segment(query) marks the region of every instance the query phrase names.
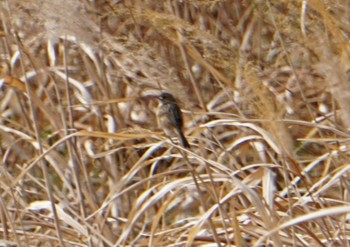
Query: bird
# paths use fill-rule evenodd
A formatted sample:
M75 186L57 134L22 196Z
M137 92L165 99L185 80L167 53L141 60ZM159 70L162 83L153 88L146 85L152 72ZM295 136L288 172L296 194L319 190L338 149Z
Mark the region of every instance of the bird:
M183 120L182 113L176 101L176 100L172 94L166 92L162 92L158 98L160 102L157 113L158 124L163 130L167 136L172 137L177 135L181 142L182 146L186 148L191 148L186 138L183 133Z

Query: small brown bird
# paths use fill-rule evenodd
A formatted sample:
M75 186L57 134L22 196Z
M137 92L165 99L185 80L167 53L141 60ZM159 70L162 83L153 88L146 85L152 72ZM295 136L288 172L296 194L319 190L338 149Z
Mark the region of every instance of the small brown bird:
M183 147L190 148L189 144L183 133L183 122L182 113L174 97L170 93L162 92L159 97L160 103L157 114L159 127L160 126L168 137L172 137L176 135L180 138Z

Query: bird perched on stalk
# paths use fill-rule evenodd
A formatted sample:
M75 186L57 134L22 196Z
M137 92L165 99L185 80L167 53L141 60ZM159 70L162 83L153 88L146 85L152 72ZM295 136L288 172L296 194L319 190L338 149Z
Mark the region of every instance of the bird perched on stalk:
M160 103L157 114L158 121L159 125L163 130L167 136L172 137L176 135L180 139L182 146L186 148L190 148L189 144L183 133L183 120L182 113L173 95L166 92L162 92L159 96Z

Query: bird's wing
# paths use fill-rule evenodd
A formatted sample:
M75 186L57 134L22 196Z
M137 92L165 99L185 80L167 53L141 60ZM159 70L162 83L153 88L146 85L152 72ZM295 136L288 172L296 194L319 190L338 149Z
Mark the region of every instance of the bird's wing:
M169 110L174 114L171 114L172 119L171 120L174 126L176 126L176 128L181 129L183 126L183 121L180 108L175 104L171 104Z

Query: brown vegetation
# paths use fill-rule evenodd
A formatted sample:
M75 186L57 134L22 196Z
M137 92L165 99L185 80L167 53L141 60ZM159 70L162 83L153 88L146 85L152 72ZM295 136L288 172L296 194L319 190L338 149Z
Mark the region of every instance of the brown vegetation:
M319 0L299 1L172 0L96 1L72 0L6 0L1 2L1 94L0 142L1 160L0 199L1 245L14 246L138 246L285 246L348 246L350 237L349 173L350 79L350 55L349 36L350 4L344 0L326 1ZM170 140L158 129L155 115L158 95L163 90L172 93L179 100L186 121L185 133L191 145L191 150L183 149L176 140Z

